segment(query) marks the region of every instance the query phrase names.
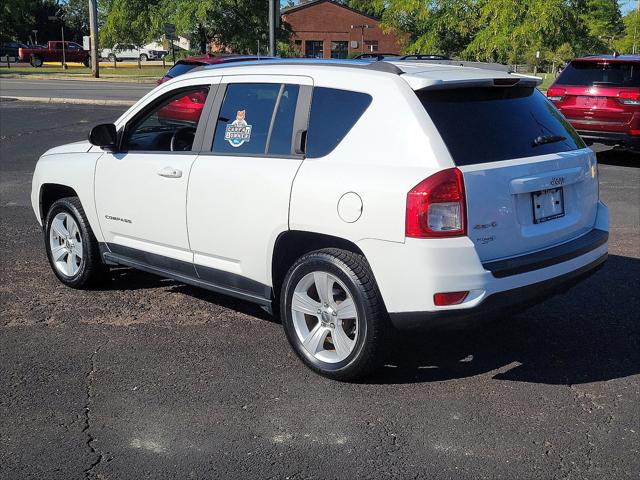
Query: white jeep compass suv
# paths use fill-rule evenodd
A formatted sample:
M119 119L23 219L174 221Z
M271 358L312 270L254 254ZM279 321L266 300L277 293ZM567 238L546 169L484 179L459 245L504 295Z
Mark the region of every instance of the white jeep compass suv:
M496 65L443 61L353 62L276 60L197 69L155 88L112 124L94 126L88 141L52 148L40 158L33 177L32 204L44 232L47 254L55 275L65 284L78 289L94 285L109 266L128 266L253 302L280 314L286 335L297 355L312 369L335 379L351 379L367 374L383 360L393 328L414 329L497 315L566 289L602 264L607 257L608 209L599 201L597 160L557 109L535 88L540 79L513 74Z

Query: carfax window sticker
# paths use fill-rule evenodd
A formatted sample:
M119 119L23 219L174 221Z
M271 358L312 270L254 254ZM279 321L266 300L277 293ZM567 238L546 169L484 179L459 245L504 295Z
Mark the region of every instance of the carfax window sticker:
M232 122L227 124L226 126L224 139L233 147L237 148L241 146L246 142L249 142L251 137L252 125L249 125L246 121L246 109L241 111L237 111L236 119Z

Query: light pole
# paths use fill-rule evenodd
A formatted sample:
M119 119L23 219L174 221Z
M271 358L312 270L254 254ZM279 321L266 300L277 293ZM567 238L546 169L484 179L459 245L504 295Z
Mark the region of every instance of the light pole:
M633 49L632 53L635 55L637 51L636 47L637 43L638 23L640 15L640 0L637 1L636 11L636 15L634 23L634 28L633 45Z
M361 49L361 53L364 53L364 30L367 29L371 28L371 26L367 24L362 24L358 25L351 25L351 29L361 29L361 46L360 44Z
M276 56L276 29L279 24L280 8L279 0L269 0L269 56Z

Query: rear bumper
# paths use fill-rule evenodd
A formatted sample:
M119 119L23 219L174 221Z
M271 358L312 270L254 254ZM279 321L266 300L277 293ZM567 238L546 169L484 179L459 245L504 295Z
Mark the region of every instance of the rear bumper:
M592 272L606 260L608 248L608 209L604 204L598 203L596 218L591 230L570 241L528 254L501 260L481 262L473 242L467 237L452 238L445 241L438 239L408 239L402 244L369 240L358 243L370 264L393 324L400 329L427 329L459 323L506 312L512 313L518 307L523 309L545 298L566 290ZM434 294L440 292L453 292L468 291L468 295L461 304L443 307L434 304Z
M578 129L577 132L584 140L601 143L608 145L618 145L632 149L640 149L640 136L633 136L627 133L621 132L610 132L598 131L582 130Z
M496 293L489 296L480 305L468 309L433 312L414 312L390 313L390 319L395 328L404 331L417 331L441 328L461 327L485 319L495 318L508 312L510 314L515 314L546 299L565 292L598 270L606 260L608 255L606 253L594 261L578 269L557 277L544 281L517 288Z

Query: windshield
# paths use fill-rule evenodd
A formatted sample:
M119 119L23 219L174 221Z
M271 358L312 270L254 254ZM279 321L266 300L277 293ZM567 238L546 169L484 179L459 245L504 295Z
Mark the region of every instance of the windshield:
M618 61L609 63L597 62L576 61L569 64L563 71L555 82L557 85L580 86L605 85L619 87L640 87L640 62L624 62Z
M197 63L177 63L167 72L166 76L173 78L181 75L186 73L195 68L202 65Z
M510 87L504 88L464 88L417 91L417 95L437 128L455 163L460 166L535 156L574 150L585 147L584 143L567 121L551 103L537 89L530 87Z

